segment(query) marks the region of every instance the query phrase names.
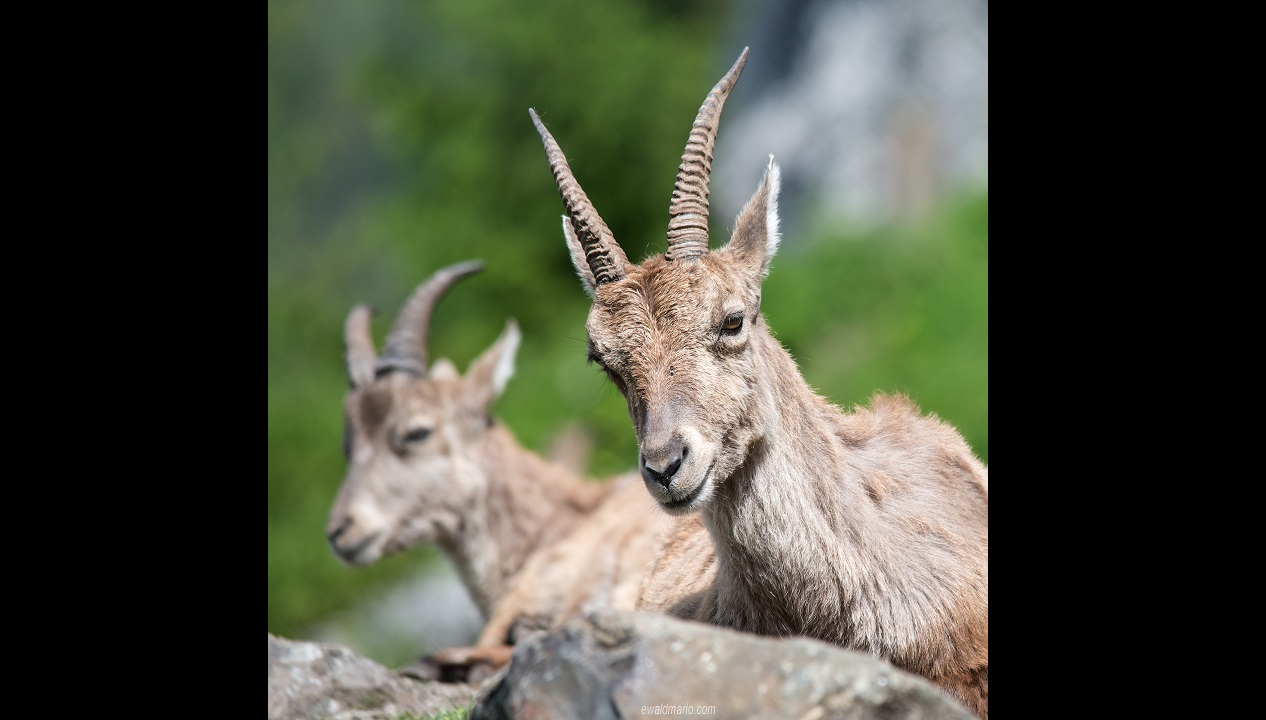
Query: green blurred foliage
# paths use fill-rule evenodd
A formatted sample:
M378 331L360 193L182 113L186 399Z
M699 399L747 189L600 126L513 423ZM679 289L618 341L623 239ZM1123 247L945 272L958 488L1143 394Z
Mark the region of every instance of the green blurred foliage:
M354 304L367 301L378 310L373 329L378 342L410 291L436 269L454 262L482 258L487 269L457 284L437 307L429 342L432 357L449 357L462 369L497 337L509 316L524 330L515 376L495 409L526 447L542 453L567 425L583 426L595 442L589 468L597 476L633 469L637 452L623 400L596 368L585 364L584 321L589 303L571 265L561 231L562 206L527 108L535 108L564 149L579 180L632 260L662 251L669 195L691 121L708 90L741 48L724 45L731 5L717 0L595 3L578 0L339 3L270 0L268 7L268 630L301 639L308 627L437 558L433 549L421 549L356 570L339 564L326 545L323 524L342 478L343 321ZM784 242L765 284L763 309L777 337L793 353L813 387L843 407L864 401L874 389L901 390L960 429L987 463L987 203L983 192L947 202L924 224L847 234L827 228ZM732 218L713 218L714 239L722 237Z
M916 223L898 223L866 231L840 232L817 230L805 243L785 243L776 256L762 291L762 310L777 339L796 359L805 377L817 391L845 409L867 402L874 391L906 393L922 407L958 428L981 459L988 463L988 275L987 194L982 190L944 199L938 209Z

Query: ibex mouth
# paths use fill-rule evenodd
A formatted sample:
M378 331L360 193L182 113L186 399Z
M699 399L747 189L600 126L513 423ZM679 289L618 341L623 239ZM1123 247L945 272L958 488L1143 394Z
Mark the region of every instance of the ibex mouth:
M668 513L676 515L685 514L697 509L699 504L710 484L712 471L716 460L707 468L698 484L684 495L671 499L657 499L662 508Z
M331 539L330 543L336 555L350 565L364 565L376 559L378 555L367 552L377 541L381 533L374 532L350 547L341 547L335 539Z

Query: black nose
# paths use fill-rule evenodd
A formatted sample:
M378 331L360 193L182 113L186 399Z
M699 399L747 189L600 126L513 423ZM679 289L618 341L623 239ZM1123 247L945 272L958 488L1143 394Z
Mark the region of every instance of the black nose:
M659 454L667 456L667 459L658 459L652 456L644 456L641 469L643 477L649 482L655 482L667 489L676 473L679 469L686 454L686 447L681 447L674 450L676 451Z
M339 538L350 525L351 523L351 518L344 518L342 522L336 527L332 529L327 529L327 539L332 548L337 548L337 542Z

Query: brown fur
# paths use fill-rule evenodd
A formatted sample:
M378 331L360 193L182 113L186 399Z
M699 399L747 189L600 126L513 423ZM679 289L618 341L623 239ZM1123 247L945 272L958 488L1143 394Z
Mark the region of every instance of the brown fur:
M900 395L875 394L867 405L845 413L810 389L790 355L773 337L760 310L761 284L778 245L779 170L771 159L758 190L739 215L729 243L715 251L669 240L669 252L632 265L604 228L535 113L568 212L587 218L584 225L564 220L564 232L576 270L593 302L587 322L590 359L604 369L625 397L637 439L645 486L666 512L687 517L697 511L700 522L680 521L643 587L641 605L763 635L812 637L874 654L934 682L985 719L988 705L988 471L954 428ZM679 175L679 190L706 173L710 154L690 147L710 147L711 139L693 135ZM723 99L746 58L745 54L709 97L694 126L714 132ZM695 226L706 227L706 185L682 214ZM682 577L715 577L710 583L674 585L660 570Z
M461 376L447 360L439 360L423 375L395 370L377 375L348 366L353 385L345 397L347 475L330 512L327 530L333 552L350 565L366 565L424 543L435 543L454 565L486 623L474 648L450 648L432 655L431 665L469 665L479 662L495 668L509 659L508 647L528 631L547 628L579 612L596 607L634 608L642 577L654 559L660 535L673 523L655 508L632 473L600 482L584 477L571 466L580 456L556 463L522 447L507 427L490 415L489 407L509 378L520 334L512 320L500 338ZM367 336L349 341L371 365Z

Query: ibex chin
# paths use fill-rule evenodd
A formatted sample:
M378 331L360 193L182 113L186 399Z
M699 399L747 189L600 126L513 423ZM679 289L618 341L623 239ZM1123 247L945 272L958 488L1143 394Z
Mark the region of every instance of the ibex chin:
M428 364L426 348L431 312L452 283L483 268L478 261L447 266L417 287L396 318L379 356L369 334L370 309L356 306L345 322L346 365L351 387L344 399L345 424L344 449L349 469L328 517L327 537L334 554L350 565L364 565L423 543L434 543L451 560L486 623L474 647L442 649L405 670L460 681L467 670L491 670L509 661L511 647L524 632L547 628L567 617L594 607L634 608L642 576L654 559L659 535L670 523L646 496L636 472L604 482L587 480L564 464L548 460L522 447L507 427L491 415L490 407L510 379L521 333L511 319L498 340L473 361L463 377L446 358Z
M812 637L873 654L932 681L982 717L988 717L988 470L957 431L904 396L875 393L867 406L845 412L821 397L806 383L792 357L773 337L760 310L762 284L779 243L779 170L771 156L759 188L738 215L728 244L709 251L708 183L719 116L749 54L746 49L706 98L694 122L671 195L666 253L631 264L577 181L556 141L531 109L564 205L563 231L573 264L592 303L587 320L588 354L623 394L637 439L641 474L652 498L669 514L698 513L715 547L716 577L699 599L682 598L701 620L757 634ZM663 553L694 552L701 568L713 562L687 531L669 542ZM689 560L664 556L659 562L680 568Z

